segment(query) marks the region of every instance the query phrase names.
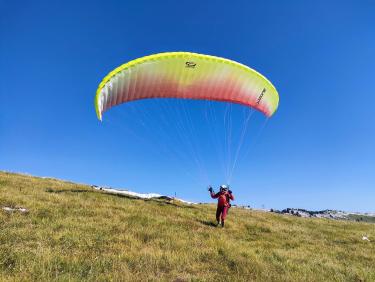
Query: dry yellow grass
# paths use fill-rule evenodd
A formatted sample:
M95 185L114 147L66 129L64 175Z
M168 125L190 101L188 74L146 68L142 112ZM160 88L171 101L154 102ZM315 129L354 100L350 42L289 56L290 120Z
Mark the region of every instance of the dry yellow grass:
M191 206L158 200L141 200L102 193L87 186L61 181L0 172L0 206L24 207L28 209L28 213L0 211L0 280L33 281L83 281L200 281L375 281L375 224L300 218L232 208L225 229L213 227L215 205L197 205ZM370 242L361 240L363 233L374 239Z

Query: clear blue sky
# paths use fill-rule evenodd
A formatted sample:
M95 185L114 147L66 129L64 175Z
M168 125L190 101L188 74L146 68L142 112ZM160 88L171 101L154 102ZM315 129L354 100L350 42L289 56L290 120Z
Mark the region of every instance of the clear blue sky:
M184 173L191 166L187 160L182 161L171 153L164 155L154 141L163 134L152 126L164 114L162 109L157 109L158 101L121 106L104 116L104 122L100 123L96 118L93 101L97 85L108 72L122 63L141 56L166 51L190 51L227 57L251 66L266 76L274 83L280 94L280 108L261 131L262 117L258 112L251 121L254 127L247 136L251 138L260 133L247 158L242 160L231 183L239 203L271 208L298 207L310 209L340 209L356 211L375 211L375 120L374 115L375 93L375 1L108 1L0 1L0 169L42 176L50 176L81 182L128 188L141 192L177 193L180 197L195 201L209 201L205 186L209 184L218 185L223 181L219 170L213 173L212 182L199 185ZM143 107L149 107L151 116L141 130L137 128ZM209 169L216 167L212 155L203 153L201 157ZM203 105L186 103L196 109L188 109L191 115ZM171 138L171 151L182 149ZM198 136L206 134L197 126ZM223 110L222 104L214 106L219 111ZM138 131L133 135L129 134L129 129ZM135 135L145 139L141 143Z

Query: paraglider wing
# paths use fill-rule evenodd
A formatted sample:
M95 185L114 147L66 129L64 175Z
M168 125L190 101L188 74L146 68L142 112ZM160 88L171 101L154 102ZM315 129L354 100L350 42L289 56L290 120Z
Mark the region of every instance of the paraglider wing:
M244 65L224 58L187 52L170 52L147 56L129 62L120 66L108 74L99 85L96 93L95 104L97 116L102 121L102 113L114 106L131 101L149 98L176 98L223 101L241 104L254 108L269 117L275 112L278 106L279 98L276 88L266 78L254 70Z

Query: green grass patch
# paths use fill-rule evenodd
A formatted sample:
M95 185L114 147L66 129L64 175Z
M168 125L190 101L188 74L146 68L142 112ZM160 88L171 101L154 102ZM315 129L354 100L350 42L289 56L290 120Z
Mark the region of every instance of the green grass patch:
M0 211L0 280L23 281L195 281L375 281L375 225L363 222L337 221L323 219L301 218L235 208L231 208L225 229L215 227L215 205L190 205L162 200L142 200L107 194L82 185L51 179L43 179L29 176L0 172L0 207L23 207L28 209L28 213ZM362 235L370 236L370 242L362 241Z

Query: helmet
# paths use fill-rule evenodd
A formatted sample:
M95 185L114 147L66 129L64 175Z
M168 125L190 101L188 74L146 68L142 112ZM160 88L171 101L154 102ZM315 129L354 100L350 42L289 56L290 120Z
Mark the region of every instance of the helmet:
M221 191L228 191L229 187L226 185L221 185L220 188Z

